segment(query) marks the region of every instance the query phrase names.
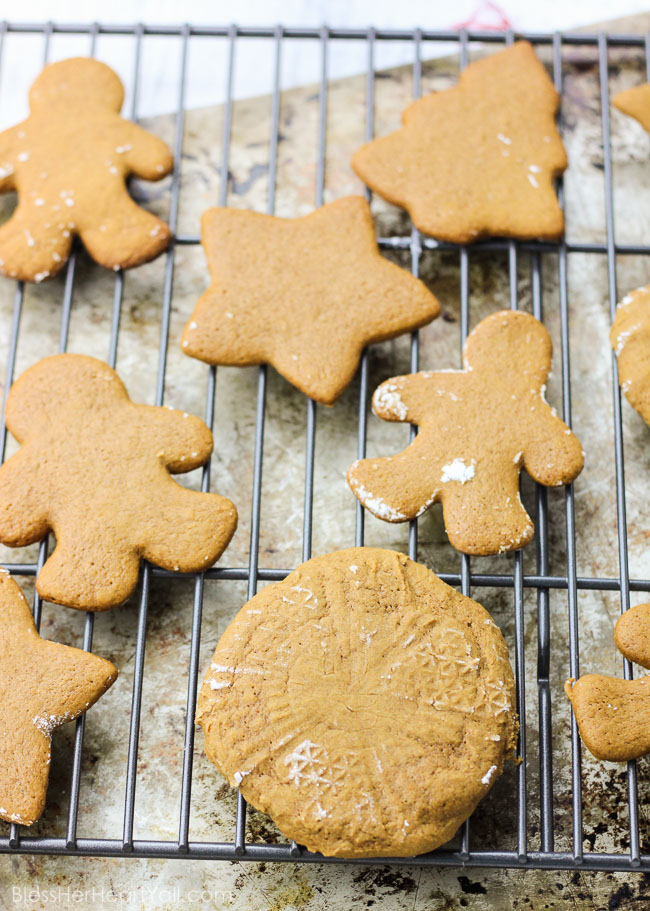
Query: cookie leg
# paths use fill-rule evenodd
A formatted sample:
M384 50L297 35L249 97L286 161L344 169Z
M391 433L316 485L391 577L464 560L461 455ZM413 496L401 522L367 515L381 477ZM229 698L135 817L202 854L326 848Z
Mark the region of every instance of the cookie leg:
M39 594L46 600L78 609L101 611L122 604L133 592L137 584L140 560L135 550L125 548L123 544L111 542L105 531L86 529L84 536L69 543L59 543L39 574L36 585Z
M215 494L200 493L188 490L171 479L163 497L155 497L155 507L146 526L151 532L144 546L143 555L147 560L170 571L195 572L208 568L218 559L228 545L237 526L237 514L234 504L226 498Z
M348 483L354 494L366 508L377 517L390 522L402 522L416 517L438 499L441 485L426 458L417 438L411 446L395 457L359 460L352 464L347 474Z
M59 216L53 215L48 216L52 221L45 217L39 218L40 209L30 201L29 203L19 203L11 218L0 228L0 272L18 280L38 282L56 275L63 267L68 258L72 239L72 233L63 222L54 221Z
M507 552L518 549L530 541L534 533L534 526L523 505L519 495L517 474L503 475L485 466L475 468L474 476L465 482L453 481L445 483L442 498L446 531L453 546L460 551L468 554L485 555Z
M168 225L151 213L141 208L124 191L119 198L111 200L111 205L104 216L98 216L97 223L90 227L84 228L80 233L81 238L90 255L102 266L113 269L132 267L151 260L168 247L171 234Z

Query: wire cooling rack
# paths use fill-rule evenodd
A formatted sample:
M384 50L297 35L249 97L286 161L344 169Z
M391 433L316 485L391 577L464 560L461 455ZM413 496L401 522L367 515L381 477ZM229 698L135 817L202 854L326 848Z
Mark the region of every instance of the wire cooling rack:
M605 255L607 261L609 306L613 317L617 299L616 256L650 253L650 247L615 244L608 75L612 48L640 48L650 68L650 36L593 34L536 34L319 28L261 28L77 24L25 24L0 22L0 56L10 33L40 33L43 39L43 63L47 62L52 34L87 35L92 56L99 35L129 35L134 43L134 77L130 116L136 119L142 45L150 36L165 36L181 46L169 220L174 237L165 261L155 404L163 405L176 249L181 245L197 245L200 237L177 233L189 42L199 36L224 39L227 92L221 152L221 174L228 174L231 139L234 61L238 46L249 38L266 39L274 48L269 165L269 214L274 211L278 159L281 50L286 43L309 39L320 43L318 146L315 205L323 203L328 91L328 52L332 39L364 41L367 55L366 90L366 138L374 136L375 50L380 42L402 41L411 45L414 97L421 95L421 42L452 43L459 55L461 69L468 61L468 43L509 44L521 36L552 51L552 78L560 94L563 90L563 48L570 45L596 48L600 86L606 235L605 243L485 241L473 247L503 252L507 257L511 308L518 308L517 259L521 250L531 257L531 290L533 315L542 318L542 255L549 252L557 256L561 329L560 350L563 418L571 424L567 256L572 253ZM440 575L465 593L487 587L512 589L515 622L514 655L518 710L521 722L519 750L522 761L517 769L515 842L509 851L471 848L469 820L461 829L458 849L444 848L414 859L378 859L378 863L600 870L650 870L650 855L641 853L636 764L627 764L628 848L620 853L585 852L580 741L574 718L571 726L572 850L555 850L551 693L549 684L550 620L549 600L552 589L566 592L571 675L578 677L578 590L619 592L622 611L628 608L630 591L650 591L650 580L629 578L621 410L616 363L612 358L619 573L616 577L580 577L577 572L574 494L571 484L564 491L566 575L549 574L547 491L537 487L536 572L524 575L522 553L514 553L512 574L472 573L468 556L460 556L460 572ZM76 721L65 836L31 835L16 824L0 836L0 852L21 853L306 862L328 861L295 844L251 843L246 841L246 802L238 795L234 839L225 842L193 841L190 837L190 807L193 772L194 723L204 587L218 580L247 580L249 598L255 594L259 580L280 580L290 571L260 567L259 551L261 491L268 369L261 367L258 374L249 560L243 567L218 566L195 576L178 837L172 841L135 840L134 815L149 593L152 577L171 575L145 563L139 604L122 833L118 838L77 837L85 717ZM539 791L539 827L533 843L528 823L529 808L524 650L524 589L536 590L538 634L537 652ZM379 237L380 247L410 252L411 271L417 276L424 250L455 251L459 259L461 339L466 339L469 322L469 249L436 242L412 228L410 235ZM307 409L302 558L311 557L315 442L318 405L310 399ZM5 395L14 377L25 286L17 282L5 374ZM359 368L358 457L365 457L369 398L368 355L365 351ZM66 351L77 258L73 251L65 275L59 350ZM108 363L116 364L124 279L119 271L115 278ZM37 563L4 564L16 576L35 576L47 557L48 541L41 544ZM212 428L214 420L216 370L211 367L204 416ZM418 558L418 520L409 523L408 554ZM364 544L364 510L357 501L355 544ZM419 370L419 339L417 331L411 338L410 369ZM85 616L83 648L92 648L94 614ZM218 205L227 203L228 180L222 180ZM42 601L34 595L34 618L40 625ZM2 419L0 447L3 460L8 435ZM202 491L210 488L208 466L202 474ZM625 676L631 678L632 667L625 663ZM564 197L561 180L558 189L561 204Z

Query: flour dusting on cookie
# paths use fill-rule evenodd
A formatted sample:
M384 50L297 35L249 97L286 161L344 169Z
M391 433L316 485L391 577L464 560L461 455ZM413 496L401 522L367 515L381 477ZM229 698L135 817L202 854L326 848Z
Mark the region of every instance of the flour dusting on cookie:
M171 235L168 225L138 205L127 191L126 180L132 174L148 180L158 180L171 171L174 158L164 142L137 125L118 116L125 93L119 78L108 66L94 59L77 57L47 65L29 89L30 114L24 122L0 133L0 193L16 190L19 202L11 218L0 228L0 271L10 277L38 283L59 274L69 256L74 235L79 235L90 255L100 264L115 271L149 261L167 248Z
M453 546L467 554L499 554L524 546L532 537L535 529L519 498L519 475L523 466L536 481L547 486L565 485L577 477L583 466L583 454L579 441L545 400L545 386L551 364L551 340L544 326L529 314L504 310L485 319L471 332L464 349L462 370L420 373L392 378L380 386L372 398L375 412L382 420L407 420L419 427L419 433L405 451L390 457L361 459L352 464L347 475L349 486L364 506L377 517L394 523L416 518L435 502L442 502L446 530ZM404 403L400 418L394 402Z
M485 235L556 239L563 233L564 219L552 182L567 168L566 154L554 120L560 98L530 43L523 41L468 65L455 87L428 95L412 103L403 113L401 128L385 137L374 139L354 153L352 167L366 184L389 201L406 208L418 229L439 239L459 243L470 243Z
M266 587L242 608L221 637L199 697L197 721L203 727L207 755L253 806L270 815L285 836L331 857L407 856L431 850L449 839L500 775L506 759L513 756L517 734L514 682L503 637L483 607L444 584L430 570L393 551L363 547L327 554L304 563L281 582ZM247 672L230 674L231 687L214 689L214 664ZM294 593L312 593L316 612L308 613Z

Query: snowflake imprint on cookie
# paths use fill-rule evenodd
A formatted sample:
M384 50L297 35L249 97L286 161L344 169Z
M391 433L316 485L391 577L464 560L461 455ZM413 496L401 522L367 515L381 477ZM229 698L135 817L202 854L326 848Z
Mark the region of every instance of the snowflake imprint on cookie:
M482 607L452 590L427 569L394 552L361 547L315 558L302 565L282 582L271 585L245 605L220 640L200 693L197 720L203 728L208 756L253 805L270 814L285 835L324 853L351 856L419 853L447 840L486 791L485 772L494 765L496 779L515 743L514 685L507 649L499 631ZM411 787L415 777L420 784L416 794ZM307 596L315 610L305 610Z

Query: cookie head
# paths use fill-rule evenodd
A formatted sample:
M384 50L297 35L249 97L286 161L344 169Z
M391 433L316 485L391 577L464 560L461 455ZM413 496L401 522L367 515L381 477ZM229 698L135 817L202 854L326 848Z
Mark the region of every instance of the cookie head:
M627 659L645 668L650 670L650 603L643 603L631 607L620 616L616 624L614 635L617 648Z
M68 111L72 108L90 108L103 107L115 112L120 112L124 98L124 90L121 81L115 72L105 64L92 58L77 57L63 60L46 66L31 86L29 94L30 108L34 111L62 108Z
M552 343L548 332L542 323L528 314L518 311L500 311L485 318L480 324L480 331L470 332L463 351L463 361L465 369L490 374L495 381L511 382L526 379L533 385L546 383L550 368L552 352Z
M395 552L364 547L336 552L309 560L279 583L267 587L243 607L221 638L203 684L198 706L198 721L203 728L208 756L254 806L269 814L287 837L332 857L407 856L430 850L450 839L498 777L516 744L517 722L514 707L514 683L505 642L490 616L480 605L451 589L426 568Z
M7 426L18 441L22 442L32 434L40 432L39 428L54 426L61 421L68 423L71 414L81 415L90 413L97 408L128 399L125 387L115 372L105 363L96 359L79 356L55 355L40 361L24 372L12 386L6 403L6 414Z

